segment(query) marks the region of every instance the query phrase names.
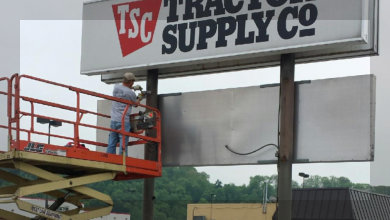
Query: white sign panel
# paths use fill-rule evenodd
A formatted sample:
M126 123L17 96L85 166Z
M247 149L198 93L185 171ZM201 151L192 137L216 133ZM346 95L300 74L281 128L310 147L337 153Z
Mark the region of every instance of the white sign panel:
M376 8L376 0L216 0L212 1L200 0L195 1L183 0L111 0L84 4L83 19L82 74L112 74L107 79L115 77L115 73L127 70L132 70L142 77L147 70L159 68L161 77L164 77L235 69L252 68L257 66L274 64L282 53L295 53L299 62L371 54L376 53Z

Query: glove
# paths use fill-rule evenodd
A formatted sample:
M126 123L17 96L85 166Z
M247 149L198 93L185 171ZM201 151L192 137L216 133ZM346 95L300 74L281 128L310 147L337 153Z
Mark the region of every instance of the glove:
M133 90L137 90L142 91L142 87L139 85L135 85L134 87L133 85Z
M143 93L139 93L141 94L138 94L137 98L138 100L142 100L144 98L144 94Z

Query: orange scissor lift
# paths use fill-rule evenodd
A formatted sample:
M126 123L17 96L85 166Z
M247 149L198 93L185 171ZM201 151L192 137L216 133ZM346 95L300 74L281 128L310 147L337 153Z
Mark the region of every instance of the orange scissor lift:
M133 132L126 132L123 127L119 130L113 130L108 127L101 127L84 121L82 116L91 115L109 120L110 116L81 108L81 96L90 96L100 99L121 102L127 104L126 109L135 104L130 101L30 76L16 74L9 78L0 78L0 82L6 91L0 91L1 101L7 102L6 115L1 115L2 118L8 118L8 125L0 125L0 129L6 129L8 133L8 146L0 146L9 150L0 152L0 178L11 184L0 188L0 203L16 203L19 209L35 215L35 219L58 219L65 220L90 219L107 215L112 211L113 201L109 196L86 186L88 184L108 180L124 180L157 177L161 176L161 121L159 110L139 103L138 107L145 111L132 115L132 119L143 113L150 115L148 126ZM128 144L129 148L146 144L154 145L158 151L157 161L136 158L95 151L84 148L84 144L100 147L107 147L107 143L103 143L80 138L79 132L82 127L106 132L115 131L121 134L124 141L124 135L132 137ZM28 83L37 83L42 88L46 85L50 85L54 89L63 89L74 94L75 106L70 106L55 102L33 97L34 92L28 91L26 95L20 93ZM35 118L59 121L74 127L71 135L52 134L36 130ZM50 207L43 207L28 202L22 198L36 194L45 194L56 199ZM47 115L39 114L36 110L37 105L69 112L74 116L73 120L60 118L61 114ZM34 140L35 137L51 137L68 142L74 142L69 146L50 144ZM5 210L0 208L0 217L14 220L31 218ZM90 199L99 200L106 206L92 208L83 206L82 201ZM75 209L62 212L58 208L65 202L75 205ZM17 174L16 169L32 175L35 178L28 178ZM147 136L145 130L150 130ZM122 116L122 125L124 121L124 116ZM125 148L125 144L119 147Z

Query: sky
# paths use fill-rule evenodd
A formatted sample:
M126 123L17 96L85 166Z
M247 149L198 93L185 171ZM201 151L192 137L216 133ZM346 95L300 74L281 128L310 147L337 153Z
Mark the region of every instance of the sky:
M20 31L20 72L26 74L106 94L111 94L113 86L100 82L100 76L80 76L81 42L81 21L73 20L47 21L26 20L21 22ZM279 82L279 67L261 69L187 77L159 80L158 94L181 92L188 92L229 88L245 87L263 84L275 83ZM341 60L307 64L296 65L296 80L320 79L369 74L370 72L370 58L354 58L356 59ZM302 180L298 175L299 171L311 175L347 177L354 183L370 183L370 162L360 162L358 163L299 164L293 165L293 179L302 184ZM210 181L214 182L218 179L225 184L232 183L237 185L248 184L250 176L261 175L273 175L277 173L276 165L249 165L245 166L197 167L198 171L202 171L210 174ZM59 100L69 104L74 103L74 98L67 95L66 91L55 93L50 91L51 100ZM24 92L34 91L37 96L48 96L48 90L35 87L27 87ZM89 109L96 109L95 99L85 99ZM82 131L82 135L86 135L93 139L95 134L87 131ZM141 86L145 87L145 82L140 82ZM55 128L60 130L70 128Z

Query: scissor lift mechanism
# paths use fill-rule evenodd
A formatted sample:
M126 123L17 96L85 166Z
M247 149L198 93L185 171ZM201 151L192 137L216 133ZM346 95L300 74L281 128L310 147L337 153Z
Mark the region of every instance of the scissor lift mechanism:
M104 99L126 103L127 108L135 103L121 99L29 76L16 74L9 78L0 78L0 82L6 83L7 91L0 91L0 95L7 97L7 109L8 125L0 125L0 128L8 129L9 142L8 151L0 152L0 178L14 185L0 188L0 203L16 203L19 209L36 215L35 219L56 219L67 220L90 219L107 215L111 212L113 205L112 199L107 195L85 186L92 183L109 180L123 180L156 177L161 176L161 131L160 114L158 110L144 105L137 105L144 108L149 114L154 116L154 124L148 128L156 133L154 137L145 136L145 130L139 130L135 133L125 131L123 125L121 130L116 131L124 135L138 139L127 143L129 147L142 144L154 144L158 153L158 161L153 161L93 151L80 147L84 144L106 147L107 143L101 143L79 138L79 127L81 126L108 131L114 131L110 128L100 127L82 122L83 114L91 114L101 117L110 117L106 115L86 110L80 109L80 94L88 95ZM77 106L73 107L20 95L21 78L65 88L76 93ZM74 135L71 137L41 132L34 129L34 121L36 117L59 121L74 125ZM76 119L72 121L54 117L39 115L34 112L34 104L38 104L72 111L76 113ZM31 134L48 136L73 141L72 147L68 147L41 143L32 140ZM21 198L42 193L57 199L50 207L46 208L28 202ZM22 220L31 218L7 211L0 208L0 217L11 220ZM106 206L87 210L80 201L88 199L94 199L102 202ZM33 180L24 178L15 174L10 170L19 170L31 174L37 178ZM75 209L62 212L56 210L65 202L75 205ZM29 128L24 128L21 124L21 116L27 116L31 118ZM20 104L21 100L30 103L30 112L23 111ZM21 139L21 132L27 133L26 141ZM124 123L124 116L122 116L122 126ZM119 147L126 148L125 145Z

